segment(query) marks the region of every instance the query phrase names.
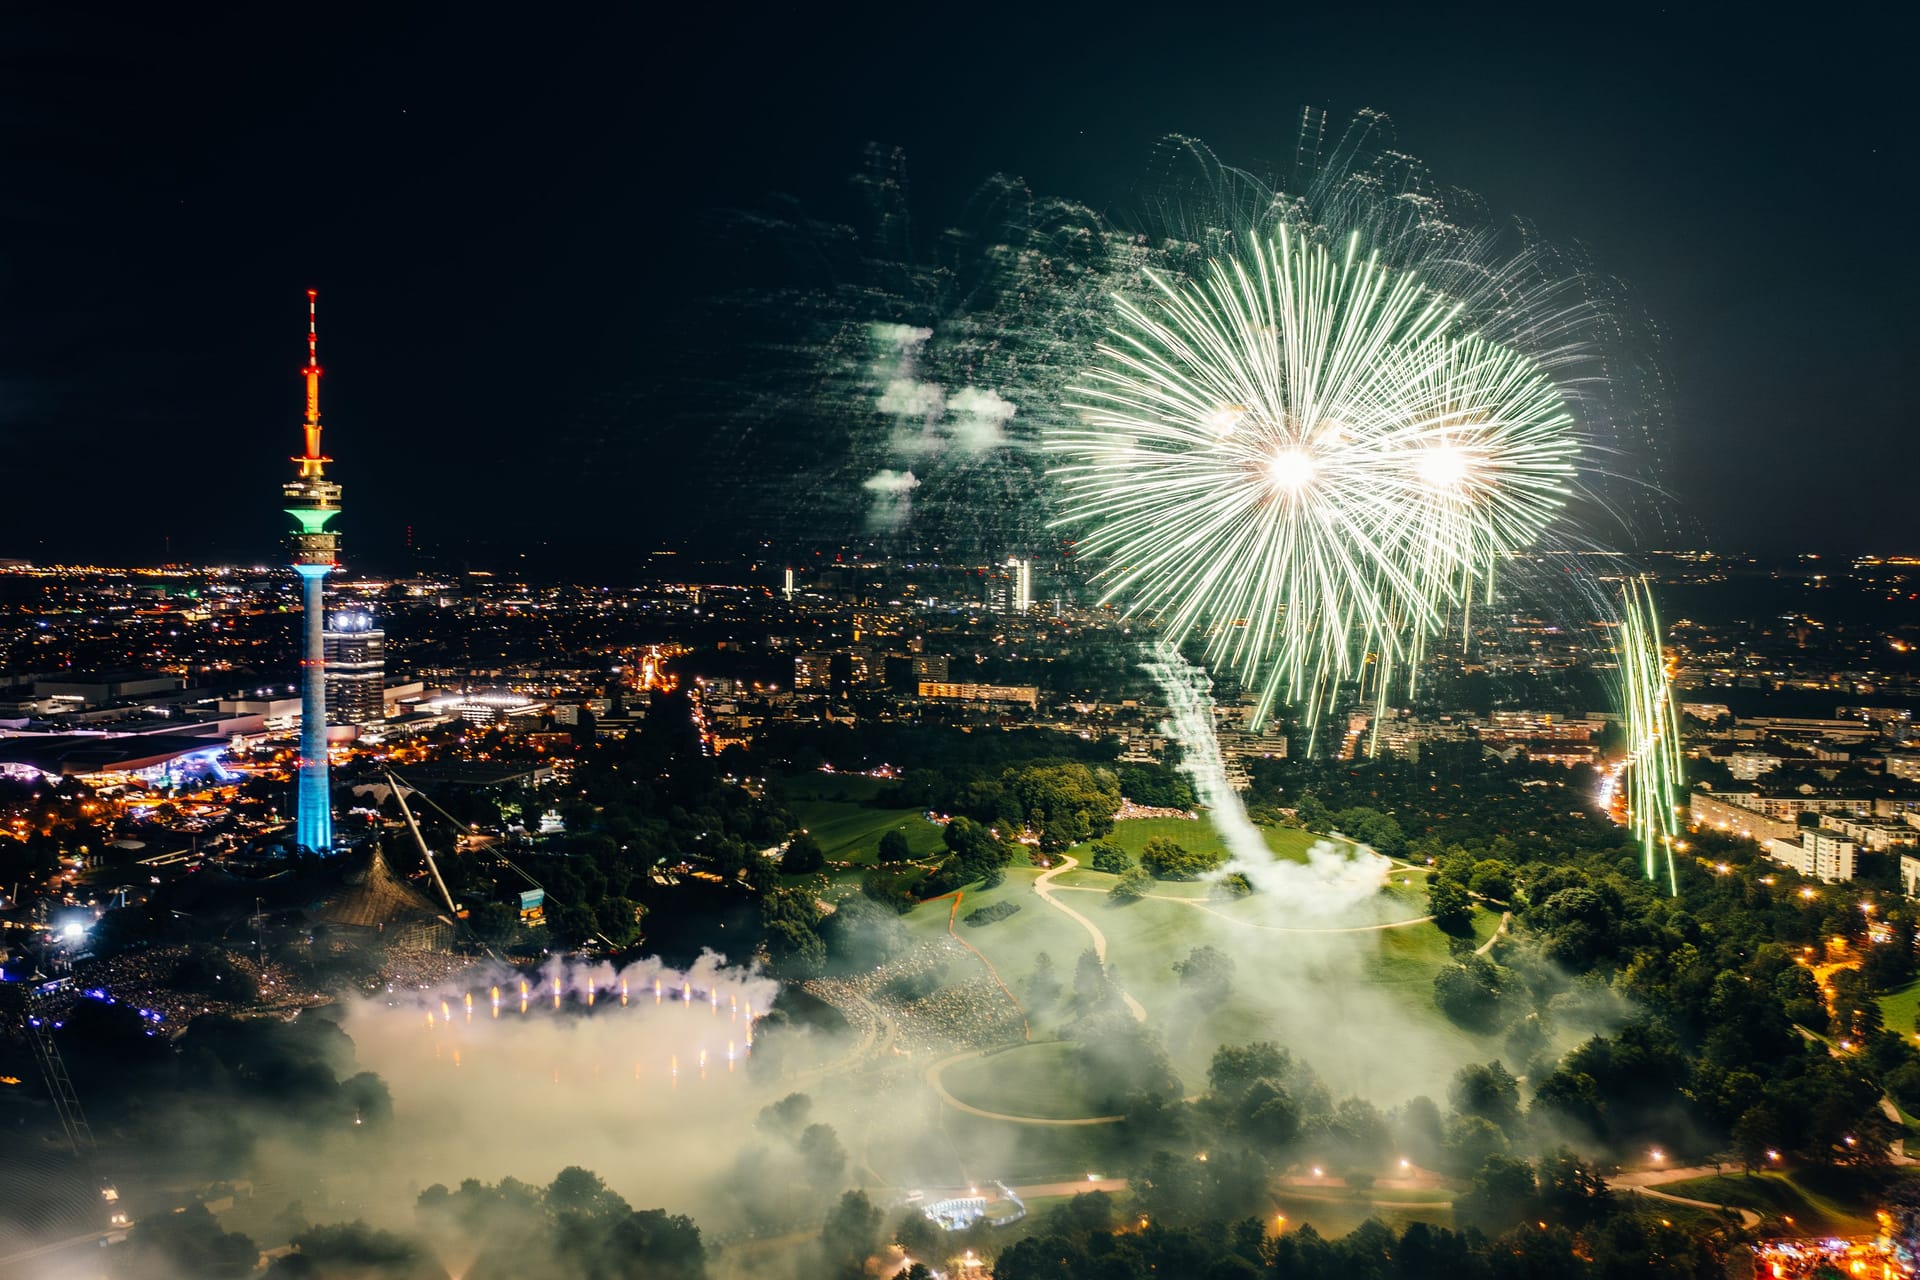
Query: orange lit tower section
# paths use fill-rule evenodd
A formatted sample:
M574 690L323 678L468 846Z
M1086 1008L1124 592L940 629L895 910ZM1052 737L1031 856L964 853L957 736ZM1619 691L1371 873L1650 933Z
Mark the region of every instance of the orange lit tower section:
M295 458L299 475L283 487L284 510L295 520L293 567L301 580L305 634L302 655L302 713L297 791L296 843L315 853L331 849L331 817L326 735L324 644L324 579L336 564L338 535L325 527L340 510L341 487L325 478L319 409L319 381L322 371L317 361L316 291L309 290L308 360L301 373L305 381L304 454Z

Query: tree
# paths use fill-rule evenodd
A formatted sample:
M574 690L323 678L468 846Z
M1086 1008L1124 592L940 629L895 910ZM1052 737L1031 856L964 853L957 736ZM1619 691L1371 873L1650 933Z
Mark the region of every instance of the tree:
M807 1125L812 1112L812 1100L807 1094L794 1092L762 1108L756 1120L756 1126L760 1131L779 1135L791 1140L796 1139Z
M1477 1116L1457 1116L1445 1127L1444 1154L1447 1162L1455 1172L1461 1173L1482 1168L1486 1161L1496 1156L1505 1156L1509 1150L1509 1144L1503 1132L1489 1121Z
M1059 998L1062 988L1053 960L1048 952L1043 951L1036 954L1033 971L1028 981L1029 1006L1037 1009L1047 1007Z
M1123 874L1135 865L1134 861L1124 848L1109 842L1098 842L1091 847L1091 866L1093 870L1118 875Z
M940 1246L941 1230L918 1208L909 1207L896 1226L893 1236L894 1241L909 1255L931 1256Z
M610 896L601 900L593 912L598 931L616 950L629 947L639 940L642 932L640 922L643 908L632 900L623 896Z
M818 841L809 833L804 831L793 837L781 859L782 872L795 875L812 873L821 870L825 863L824 852Z
M140 1274L194 1276L214 1280L251 1275L259 1258L259 1248L245 1235L226 1232L202 1204L195 1203L176 1213L159 1213L142 1219L130 1232L124 1250L136 1263Z
M1096 951L1088 947L1077 960L1074 984L1074 1005L1083 1016L1106 1007L1114 998L1115 994L1112 982Z
M287 1267L288 1274L322 1276L412 1276L423 1273L430 1260L424 1250L408 1238L358 1222L313 1227L292 1240L306 1268ZM269 1276L280 1274L282 1264L294 1263L294 1256L277 1262Z
M1474 894L1503 903L1509 901L1513 893L1513 867L1507 862L1496 859L1484 859L1474 864L1469 881L1469 887Z
M890 864L908 861L911 857L911 851L905 834L897 829L890 829L881 836L878 844L877 859L881 864Z
M1124 903L1136 901L1145 896L1151 891L1154 883L1153 878L1142 866L1129 866L1109 889L1108 896L1113 900Z
M1468 1064L1457 1073L1449 1091L1449 1100L1458 1113L1483 1117L1511 1134L1518 1125L1520 1114L1518 1081L1499 1061L1483 1064Z
M1234 1112L1240 1129L1268 1148L1284 1148L1293 1142L1301 1130L1302 1119L1300 1107L1280 1084L1270 1079L1263 1078L1254 1081L1240 1098Z
M546 1189L544 1199L548 1209L557 1214L574 1214L595 1218L624 1216L632 1210L626 1201L610 1189L600 1175L579 1166L570 1166L560 1171Z
M820 1239L821 1257L832 1276L857 1277L864 1275L866 1260L877 1250L882 1215L863 1191L852 1190L844 1193L829 1212L823 1224Z
M1136 804L1149 807L1187 809L1194 804L1194 796L1190 782L1179 770L1160 764L1132 764L1122 768L1118 774L1122 793Z
M585 907L574 903L557 903L549 906L546 912L547 926L554 939L564 947L570 949L580 946L595 935L598 923L593 913Z
M1223 1045L1216 1049L1208 1070L1209 1089L1216 1095L1227 1098L1238 1097L1255 1081L1262 1078L1285 1080L1293 1074L1294 1066L1291 1054L1270 1040L1240 1045Z
M517 933L519 926L519 913L512 904L501 902L484 902L470 909L469 923L474 933L482 942L494 945L506 944Z
M1494 1233L1534 1214L1537 1200L1537 1187L1533 1169L1526 1161L1501 1154L1488 1154L1473 1177L1469 1190L1455 1200L1455 1214L1463 1222Z
M1368 807L1355 807L1332 814L1331 821L1341 833L1386 855L1396 856L1405 848L1404 834L1400 824L1393 816Z
M1198 1002L1208 1008L1218 1007L1230 995L1234 964L1231 958L1215 947L1204 945L1190 950L1187 957L1172 966L1183 986L1192 992Z
M811 976L819 971L825 959L825 947L817 931L820 915L819 908L812 895L799 889L778 889L762 897L760 906L763 934L769 955L776 969L792 976Z
M1500 1023L1504 988L1500 970L1484 957L1470 953L1460 961L1441 969L1434 978L1435 1000L1438 1007L1457 1023L1476 1030L1492 1030Z
M602 1252L605 1262L596 1274L608 1276L644 1276L648 1280L706 1280L705 1251L697 1225L685 1215L671 1215L661 1208L633 1212L617 1220L606 1237Z
M1540 1159L1538 1178L1540 1197L1544 1206L1571 1225L1583 1225L1606 1212L1610 1198L1608 1185L1597 1167L1587 1162L1566 1147L1560 1147Z
M1469 892L1455 880L1436 874L1428 877L1428 909L1436 926L1446 933L1457 936L1469 936L1472 916L1472 901Z
M1164 836L1151 836L1142 850L1140 865L1155 878L1169 880L1194 880L1226 862L1225 849L1215 848L1204 851L1191 851Z
M800 1134L795 1147L805 1165L808 1178L817 1185L830 1186L837 1182L845 1170L848 1157L833 1128L823 1123L815 1123L806 1127Z

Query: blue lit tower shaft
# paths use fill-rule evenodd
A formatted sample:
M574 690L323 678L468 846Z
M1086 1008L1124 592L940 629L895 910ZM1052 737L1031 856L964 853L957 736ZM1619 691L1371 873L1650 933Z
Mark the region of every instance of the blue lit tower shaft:
M332 848L324 650L324 580L330 566L296 563L295 568L301 579L305 632L302 663L302 714L298 776L296 844L318 853Z
M315 292L309 289L309 359L302 371L306 388L303 455L292 459L300 466L298 477L283 487L283 507L295 522L293 569L301 577L305 632L302 662L302 716L297 794L296 844L321 854L332 848L332 834L327 749L324 643L324 579L335 565L338 537L325 526L339 512L340 486L324 478L324 464L330 460L321 454L318 390L321 371L316 359Z

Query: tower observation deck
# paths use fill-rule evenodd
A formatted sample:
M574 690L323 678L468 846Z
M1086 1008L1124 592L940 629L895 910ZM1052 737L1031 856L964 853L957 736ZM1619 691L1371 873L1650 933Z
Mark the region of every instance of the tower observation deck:
M319 381L322 371L317 361L316 291L309 290L308 360L301 372L305 383L304 453L293 460L299 468L295 479L283 486L283 508L294 521L292 566L301 579L304 633L301 667L302 705L297 788L296 844L315 853L330 851L332 836L327 751L324 579L335 566L339 535L325 527L340 510L341 486L325 478L319 407Z

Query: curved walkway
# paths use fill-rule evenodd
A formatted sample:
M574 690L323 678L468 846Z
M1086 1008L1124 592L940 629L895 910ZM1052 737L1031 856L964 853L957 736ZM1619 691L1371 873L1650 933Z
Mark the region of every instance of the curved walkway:
M1759 1225L1763 1219L1761 1214L1754 1210L1738 1206L1718 1204L1658 1190L1658 1185L1719 1175L1723 1170L1712 1165L1673 1168L1642 1169L1619 1174L1607 1180L1611 1188L1629 1194L1641 1195L1690 1207L1738 1215L1744 1227L1750 1229Z
M1097 958L1104 967L1107 957L1107 940L1104 934L1092 921L1053 897L1052 879L1078 866L1077 858L1062 854L1059 865L1042 873L1034 882L1034 890L1047 904L1078 922L1090 935ZM1116 990L1136 1021L1144 1023L1146 1019L1146 1010L1131 994L1116 986Z
M1494 945L1507 930L1511 919L1511 911L1503 911L1496 930L1485 942L1475 949L1474 954L1483 956L1490 952Z
M943 1102L959 1111L982 1118L1030 1126L1053 1127L1084 1127L1119 1123L1124 1117L1119 1114L1065 1119L1033 1117L990 1111L962 1101L947 1089L942 1078L945 1069L954 1063L970 1057L986 1057L995 1050L965 1050L940 1059L929 1066L925 1074L926 1081Z

